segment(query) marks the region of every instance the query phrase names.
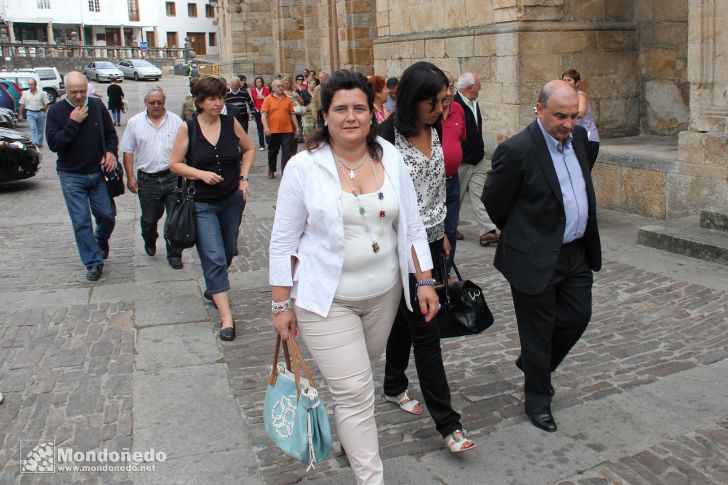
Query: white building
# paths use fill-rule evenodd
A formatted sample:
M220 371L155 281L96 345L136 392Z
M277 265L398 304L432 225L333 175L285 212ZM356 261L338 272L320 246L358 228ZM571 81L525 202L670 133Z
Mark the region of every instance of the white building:
M11 42L24 43L51 43L62 44L71 39L74 31L82 45L109 46L131 46L146 41L149 47L184 47L184 40L186 36L198 55L217 55L219 51L218 29L213 6L206 0L0 0L0 18L7 24Z

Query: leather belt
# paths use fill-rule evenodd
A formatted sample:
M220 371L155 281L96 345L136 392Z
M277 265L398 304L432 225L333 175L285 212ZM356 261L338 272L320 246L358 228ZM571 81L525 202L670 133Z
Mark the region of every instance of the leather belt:
M139 172L145 175L152 177L161 177L166 175L170 173L170 169L166 169L158 172L150 173L139 170Z

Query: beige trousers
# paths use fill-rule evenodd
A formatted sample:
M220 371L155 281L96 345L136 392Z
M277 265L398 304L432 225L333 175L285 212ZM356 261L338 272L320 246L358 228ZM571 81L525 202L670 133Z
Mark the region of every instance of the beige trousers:
M358 484L375 485L383 483L383 467L379 453L378 436L374 414L374 390L371 361L379 358L384 351L402 293L401 281L382 296L365 300L344 300L335 298L328 316L324 318L312 312L296 307L299 330L305 344L327 382L332 395L334 417L340 440L345 450Z
M482 235L496 228L489 217L481 199L486 178L489 166L489 161L485 158L476 165L462 164L458 171L461 186L460 197L460 201L461 207L464 200L467 195L471 203L476 221Z

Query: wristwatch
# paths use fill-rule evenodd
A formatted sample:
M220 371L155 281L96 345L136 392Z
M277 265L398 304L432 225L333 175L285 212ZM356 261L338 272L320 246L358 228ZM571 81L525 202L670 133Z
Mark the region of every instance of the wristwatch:
M246 181L250 180L248 178L248 176L242 175L239 178L239 180L248 182Z

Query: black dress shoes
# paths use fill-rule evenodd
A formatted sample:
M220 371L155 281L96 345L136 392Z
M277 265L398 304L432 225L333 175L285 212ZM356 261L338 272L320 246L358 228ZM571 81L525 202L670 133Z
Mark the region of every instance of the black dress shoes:
M144 243L144 247L146 254L150 256L154 256L156 253L156 241L149 241L145 240Z
M526 409L526 414L530 419L531 423L536 427L547 432L554 432L558 429L555 421L550 411L543 413L535 414L530 412Z
M181 256L177 255L167 256L168 264L174 269L180 269L184 268Z
M88 268L87 270L87 274L86 276L88 281L98 281L100 278L102 273L103 267L104 266L98 265L97 266L93 266Z
M235 339L235 323L233 319L233 323L231 327L223 328L222 327L219 333L219 338L224 341L231 341Z

